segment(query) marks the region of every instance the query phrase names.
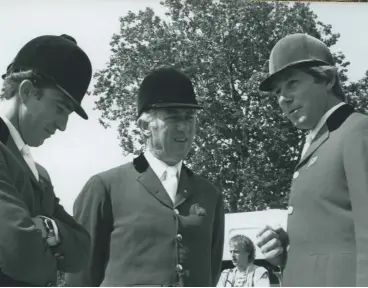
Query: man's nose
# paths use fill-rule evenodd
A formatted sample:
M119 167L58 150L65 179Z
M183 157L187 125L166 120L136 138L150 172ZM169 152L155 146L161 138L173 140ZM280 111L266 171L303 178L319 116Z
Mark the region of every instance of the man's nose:
M187 126L189 126L184 122L179 122L177 126L177 130L181 131L185 131L187 130Z
M285 105L287 103L288 103L292 102L294 98L292 94L287 92L284 92L279 95L278 100L280 106Z

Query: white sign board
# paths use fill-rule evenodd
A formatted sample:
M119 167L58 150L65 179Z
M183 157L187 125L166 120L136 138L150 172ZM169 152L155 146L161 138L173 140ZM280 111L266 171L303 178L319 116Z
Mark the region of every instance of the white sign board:
M256 244L256 235L259 230L266 225L270 225L271 227L282 226L286 232L287 220L287 211L278 209L269 209L271 210L257 211L252 212L230 213L225 215L225 238L224 247L223 260L231 260L231 255L229 251L229 239L233 236L239 234L244 235L250 238ZM264 259L264 256L258 247L255 244L256 250L256 259Z

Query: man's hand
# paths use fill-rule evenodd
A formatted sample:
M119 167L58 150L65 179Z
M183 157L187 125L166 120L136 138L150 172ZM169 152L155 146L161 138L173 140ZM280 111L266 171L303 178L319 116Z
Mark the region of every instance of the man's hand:
M37 229L38 229L42 232L42 236L45 240L47 237L47 232L43 219L39 217L36 217L32 218L32 219Z
M284 247L288 244L288 237L286 231L281 227L273 228L267 225L257 233L257 239L256 244L261 250L264 255L266 260L275 266L284 265L285 263Z

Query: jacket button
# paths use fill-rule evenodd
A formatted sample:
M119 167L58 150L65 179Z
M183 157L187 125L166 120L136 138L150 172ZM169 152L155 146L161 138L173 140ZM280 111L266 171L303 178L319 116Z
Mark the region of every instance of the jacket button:
M182 265L178 264L176 267L176 271L179 272L181 272L183 269Z
M178 242L182 241L182 235L180 234L179 233L176 237L177 241L180 241Z
M293 179L295 179L299 177L299 171L296 171L293 175Z
M174 211L178 216L179 214L179 210L178 209L174 209Z
M293 206L289 206L288 209L288 214L291 215L292 214L294 210Z

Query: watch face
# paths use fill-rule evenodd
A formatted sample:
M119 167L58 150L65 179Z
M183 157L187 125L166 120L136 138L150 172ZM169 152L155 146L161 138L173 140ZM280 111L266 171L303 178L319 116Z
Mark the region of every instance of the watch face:
M45 218L44 223L48 231L49 233L51 229L52 231L53 229L52 222L48 219L46 219Z
M45 218L44 221L47 232L47 236L46 239L47 241L49 246L55 246L60 243L60 239L58 234L57 231L57 227L54 226L54 222L50 219Z

